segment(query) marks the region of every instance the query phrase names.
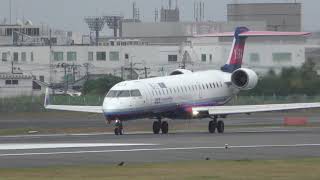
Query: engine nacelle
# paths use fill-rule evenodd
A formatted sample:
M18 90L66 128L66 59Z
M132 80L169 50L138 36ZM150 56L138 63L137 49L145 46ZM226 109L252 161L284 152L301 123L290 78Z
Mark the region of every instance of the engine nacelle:
M191 74L192 72L192 71L184 69L177 69L175 70L168 75L174 75L187 74Z
M231 81L233 85L234 86L241 90L248 90L252 89L256 86L258 81L258 77L256 73L253 70L244 68L240 68L232 73L231 77Z

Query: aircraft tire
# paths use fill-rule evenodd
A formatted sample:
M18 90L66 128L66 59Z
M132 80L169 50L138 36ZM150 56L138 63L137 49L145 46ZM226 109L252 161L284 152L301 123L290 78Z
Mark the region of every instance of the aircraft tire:
M218 121L217 126L218 133L224 133L224 122L222 121Z
M215 133L216 125L217 124L213 121L210 121L208 127L209 133Z
M161 123L161 128L162 134L167 134L169 130L169 127L168 122L164 121Z
M118 127L114 129L114 133L115 135L119 135L119 128Z
M159 134L161 127L161 125L159 121L154 121L153 124L153 133L155 134Z

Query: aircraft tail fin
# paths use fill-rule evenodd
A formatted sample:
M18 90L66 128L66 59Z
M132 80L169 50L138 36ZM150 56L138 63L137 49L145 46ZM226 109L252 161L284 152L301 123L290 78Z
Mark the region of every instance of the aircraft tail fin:
M245 41L246 43L247 36L238 36L242 33L250 31L249 30L248 28L244 27L237 27L234 33L234 37L232 47L227 61L225 65L221 67L221 69L223 72L227 72L231 73L237 69L241 68L244 50L245 46Z

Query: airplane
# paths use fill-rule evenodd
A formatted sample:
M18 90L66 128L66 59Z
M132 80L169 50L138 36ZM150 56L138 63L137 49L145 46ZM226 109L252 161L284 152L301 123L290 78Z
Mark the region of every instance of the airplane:
M116 121L116 125L114 131L115 135L122 135L122 122L135 119L144 118L156 119L153 123L152 130L154 134L167 134L169 130L169 125L167 121L162 121L163 118L176 119L203 118L212 118L208 125L208 131L211 133L224 133L224 121L217 119L236 114L247 114L261 112L283 111L301 109L320 108L320 103L303 103L281 104L245 105L230 106L226 104L242 90L249 90L255 87L258 81L258 75L253 70L241 67L246 39L249 37L268 36L302 36L310 34L306 32L285 32L263 31L251 31L245 27L237 27L234 32L200 35L200 37L230 37L234 36L231 50L226 64L219 70L210 70L194 72L184 69L178 69L173 71L168 76L126 81L121 82L113 86L109 91L105 97L102 106L83 106L61 105L50 105L49 90L47 88L44 105L46 109L96 113L103 113L107 122Z

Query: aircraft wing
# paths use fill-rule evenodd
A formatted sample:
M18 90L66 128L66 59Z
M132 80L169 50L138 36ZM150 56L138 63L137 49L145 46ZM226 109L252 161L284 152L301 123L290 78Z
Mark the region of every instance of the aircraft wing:
M46 105L45 108L47 109L54 110L71 111L80 112L97 113L103 113L102 106L80 106L64 105Z
M293 103L291 104L275 104L255 105L247 105L227 106L210 106L196 107L192 108L194 114L200 113L203 112L208 112L210 116L211 115L219 115L240 114L245 114L261 112L285 111L291 110L306 109L316 108L320 108L320 103Z
M45 109L55 110L70 111L81 112L98 113L103 113L103 111L102 106L83 106L65 105L51 105L50 102L49 90L47 87L46 91L44 105Z

